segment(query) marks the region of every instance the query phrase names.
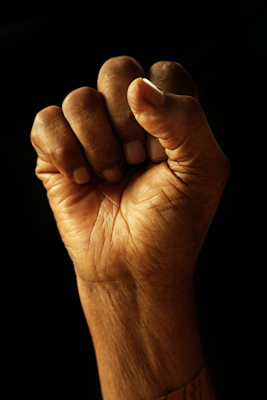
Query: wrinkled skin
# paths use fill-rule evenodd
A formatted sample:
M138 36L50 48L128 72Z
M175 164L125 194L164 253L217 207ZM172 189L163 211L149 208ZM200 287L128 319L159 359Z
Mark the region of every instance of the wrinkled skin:
M32 142L38 154L36 173L43 183L48 193L48 198L56 219L61 236L74 263L77 277L88 282L99 282L107 280L115 280L130 274L136 277L152 273L161 276L167 273L171 280L178 274L192 275L194 264L216 208L227 177L227 161L216 142L210 130L197 100L197 90L189 75L177 63L158 62L150 70L147 77L164 90L183 95L182 100L186 103L184 109L177 118L179 131L194 130L193 137L203 136L200 149L205 148L205 152L201 153L199 147L195 154L183 154L184 140L177 147L176 138L165 139L165 146L168 159L160 163L154 163L148 160L140 165L127 166L123 179L117 183L109 183L101 179L81 185L74 182L69 169L75 162L79 165L79 156L84 164L90 160L90 154L85 161L80 148L76 150L77 143L70 149L75 139L69 128L64 133L64 125L68 121L74 132L82 127L91 114L94 123L94 113L104 114L103 99L99 111L95 109L95 103L99 102L100 93L90 88L81 88L71 93L63 103L63 110L55 106L42 110L36 117L32 132ZM110 157L102 151L83 144L86 151L96 154L92 164L97 174L110 166L126 164L118 144L119 140L123 143L141 138L142 143L146 142L146 133L136 121L128 105L126 96L128 87L134 78L145 75L142 69L136 61L127 57L119 57L107 61L101 69L98 79L98 88L104 98L112 128L117 134L112 143L115 155ZM154 133L151 121L144 121L143 126L149 133ZM105 142L105 130L100 127L98 134L102 135L100 142ZM74 105L80 101L84 109L80 110ZM69 136L67 146L61 136ZM188 271L183 269L185 263ZM202 135L203 128L207 131Z
M103 398L107 400L124 399L130 400L156 398L184 385L200 371L204 362L198 330L193 291L193 277L196 260L218 205L229 174L229 163L214 137L199 103L197 89L190 75L177 63L164 61L154 64L146 75L141 66L132 58L123 56L110 59L102 67L99 73L96 89L84 87L71 92L60 107L51 106L38 113L33 124L31 141L38 154L36 173L45 186L61 237L73 261L82 305L95 347ZM146 77L164 92L141 78Z

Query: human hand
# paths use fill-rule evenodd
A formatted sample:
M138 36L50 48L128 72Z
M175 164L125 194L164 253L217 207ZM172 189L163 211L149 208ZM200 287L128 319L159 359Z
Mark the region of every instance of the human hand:
M63 241L74 264L80 296L100 360L107 351L99 330L104 325L100 302L105 303L105 309L121 314L116 320L125 322L130 312L140 312L138 326L154 326L155 313L174 327L179 326L179 337L187 337L177 349L177 336L171 338L172 332L167 335L171 350L163 352L180 355L174 358L165 374L156 377L160 390L166 390L177 382L169 370L177 371L176 358L188 359L191 366L180 371L178 384L187 379L187 375L196 373L203 359L201 355L196 355L199 344L187 332L196 330L195 318L186 316L192 313L192 281L196 260L217 207L229 173L229 164L212 133L197 98L197 90L190 76L176 63L161 62L153 65L147 75L149 80L166 92L161 92L140 77L146 76L140 65L133 59L126 57L109 59L101 68L98 79L98 90L90 88L80 88L68 95L61 108L54 106L42 110L36 117L32 131L32 143L38 154L36 173L43 183ZM182 303L181 297L191 300L183 307L187 312L180 310L176 322L177 302ZM108 288L108 302L102 292L99 296L99 288ZM125 399L131 399L130 394L120 389ZM119 398L115 388L113 397L107 394L105 398ZM143 393L158 393L158 388L149 392L147 387ZM149 155L147 161L143 162L147 156L146 145ZM119 291L120 299L115 299ZM172 350L175 342L176 351Z
M175 63L156 63L149 72L148 78L162 89L189 96L179 96L158 93L142 79L133 80L139 76L145 76L144 70L132 59L124 57L109 60L103 65L98 78L98 91L85 87L70 93L64 101L62 108L54 106L42 110L36 117L32 131L32 143L38 154L36 173L44 185L64 243L74 263L77 278L88 282L98 282L116 280L125 275L141 276L150 273L173 279L173 275L192 274L195 261L219 201L228 173L228 163L212 134L198 101L193 96L197 96L197 91L193 82L185 71ZM153 163L126 168L125 154L130 162L139 164L145 157L146 131L160 139L168 157L167 162ZM163 156L157 141L152 141L149 134L149 147ZM155 107L142 98L142 91L144 96L160 103ZM92 179L92 171L99 176L106 174L107 180ZM74 182L77 171L76 180L87 184L81 185ZM126 95L129 84L128 96L129 108Z

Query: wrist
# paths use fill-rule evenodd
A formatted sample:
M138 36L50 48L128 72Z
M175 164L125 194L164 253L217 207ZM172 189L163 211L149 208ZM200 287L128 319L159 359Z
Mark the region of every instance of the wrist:
M127 282L111 282L100 285L96 284L89 286L78 280L78 286L82 304L95 347L103 396L105 400L125 398L129 399L142 398L151 399L174 390L183 385L199 372L204 363L199 338L192 288L179 286L159 289L144 287L136 282L127 280Z

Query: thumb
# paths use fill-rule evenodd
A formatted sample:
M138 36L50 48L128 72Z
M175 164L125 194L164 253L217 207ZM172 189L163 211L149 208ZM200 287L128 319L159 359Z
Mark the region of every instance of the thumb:
M205 174L212 169L218 164L218 154L222 157L226 158L215 139L200 105L197 99L190 96L179 95L163 92L147 79L138 78L129 85L127 96L129 105L137 121L148 133L157 138L167 154L169 167L175 172L177 168L183 166L187 169L191 167L194 174L196 173L195 169L197 166L199 175Z

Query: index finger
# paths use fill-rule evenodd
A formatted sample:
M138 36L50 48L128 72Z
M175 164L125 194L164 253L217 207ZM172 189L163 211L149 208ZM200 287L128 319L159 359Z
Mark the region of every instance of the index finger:
M186 95L191 96L199 100L199 96L197 87L194 81L191 76L179 63L171 61L160 61L154 64L153 64L148 72L148 79L157 86L164 91L179 95Z
M137 164L142 162L147 157L146 146L146 131L138 124L131 111L127 101L127 91L130 84L133 80L139 77L145 77L146 75L139 63L133 58L126 56L121 56L109 59L104 63L99 72L97 84L99 90L102 94L104 98L106 107L110 122L122 145L125 157L129 164Z

